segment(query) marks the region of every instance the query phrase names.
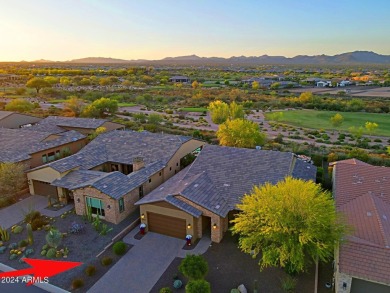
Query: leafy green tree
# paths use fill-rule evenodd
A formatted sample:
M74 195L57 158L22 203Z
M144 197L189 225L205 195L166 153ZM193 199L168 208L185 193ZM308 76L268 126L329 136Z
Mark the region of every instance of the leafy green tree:
M229 119L236 119L240 118L243 119L245 114L244 115L244 110L242 105L238 105L237 103L233 101L229 106Z
M82 115L83 117L100 118L106 117L109 114L115 114L118 109L118 103L116 100L112 100L104 97L94 101L83 110Z
M330 120L333 126L336 127L340 127L342 124L344 120L343 116L341 114L337 113L335 115L330 118Z
M282 120L284 115L283 112L272 112L274 113L269 113L267 116L268 120L274 121L278 121Z
M264 145L266 138L264 134L260 132L259 127L255 122L243 119L236 119L232 120L228 120L224 123L220 125L218 130L216 134L219 141L220 145L227 146L246 148L254 148L255 146L259 146Z
M201 85L197 82L199 81L194 80L196 81L192 82L192 88L195 89L196 89Z
M252 89L257 90L261 87L260 86L259 82L255 81L252 83Z
M35 77L27 81L26 86L26 87L31 88L35 88L38 95L39 93L39 91L43 88L51 87L51 84L43 79Z
M220 124L224 122L228 119L229 115L229 107L226 103L219 100L217 100L215 101L210 103L208 109L209 109L212 121L217 124Z
M17 163L5 162L0 164L0 200L2 199L13 198L17 192L21 191L26 184L26 177L24 173L25 166L23 164Z
M348 127L349 132L356 138L358 139L361 138L364 130L364 128L360 126L361 127L357 127L353 126L349 128Z
M187 254L185 258L181 261L179 268L179 270L183 275L191 280L196 280L203 279L206 274L207 274L208 270L208 265L206 260L200 255L193 255Z
M313 94L311 93L313 92L303 92L299 97L299 101L305 103L312 102L314 98Z
M36 105L24 99L20 99L15 99L11 100L8 104L5 105L5 110L8 111L26 112L28 112L32 110L36 107Z
M186 286L185 287L185 292L188 293L210 293L211 291L210 283L205 280L190 280Z
M246 253L251 254L255 257L259 254L261 255L259 264L261 269L271 266L284 268L290 273L305 271L312 260L327 261L333 257L335 245L340 241L345 229L336 212L333 199L330 193L321 189L320 185L313 182L289 177L275 185L268 183L261 186L255 186L250 194L244 196L241 203L236 206L241 211L233 221L233 233L240 235L239 248Z
M365 124L365 127L367 131L368 131L371 136L373 132L376 132L374 131L378 128L378 124L374 122L370 122L368 120Z
M143 113L136 113L134 114L133 115L133 119L138 122L143 123L147 122L146 121L146 115Z
M67 77L61 77L60 79L60 83L61 85L65 85L66 86L71 84L71 80Z
M271 90L275 90L279 89L281 85L280 84L279 82L274 82L276 83L272 83L270 87Z
M48 82L51 86L56 84L59 83L59 79L53 76L48 76L44 78L44 81Z
M81 113L84 106L84 103L82 99L80 99L76 96L70 96L66 102L64 103L65 107L73 112L75 117L79 117Z

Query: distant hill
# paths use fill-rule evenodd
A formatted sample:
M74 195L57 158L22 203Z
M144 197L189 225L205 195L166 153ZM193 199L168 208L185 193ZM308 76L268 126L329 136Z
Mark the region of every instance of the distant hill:
M65 63L99 64L119 64L123 63L130 64L172 64L191 65L208 64L231 65L249 65L272 64L312 64L316 65L335 64L345 65L352 64L390 64L390 55L382 55L369 51L355 51L331 56L329 55L313 55L315 56L299 55L291 58L283 56L270 56L266 55L258 56L234 56L229 58L215 57L201 57L194 55L171 57L167 57L160 60L129 60L100 57L90 57L65 61ZM44 60L37 60L36 62L43 62L52 63L52 61Z

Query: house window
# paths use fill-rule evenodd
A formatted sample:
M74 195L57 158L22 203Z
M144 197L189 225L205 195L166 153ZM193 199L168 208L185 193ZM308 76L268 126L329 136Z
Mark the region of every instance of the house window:
M43 163L47 163L47 155L45 154L43 155L42 156L42 161Z
M149 178L149 182L150 184L152 180L150 179L152 178Z
M139 188L139 198L142 198L144 195L143 188L142 184Z
M86 197L86 201L87 207L90 207L91 209L92 215L100 216L104 217L105 215L104 205L102 201L102 200L90 197Z
M55 159L59 159L61 156L60 152L58 149L55 153Z
M177 161L176 166L179 166L179 163Z
M55 160L55 153L54 152L50 152L49 154L48 152L48 161L50 162Z
M170 167L170 172L172 169L172 167Z
M159 176L163 175L161 174L163 173L159 172Z
M119 212L123 212L125 209L124 202L124 198L120 198L119 201Z

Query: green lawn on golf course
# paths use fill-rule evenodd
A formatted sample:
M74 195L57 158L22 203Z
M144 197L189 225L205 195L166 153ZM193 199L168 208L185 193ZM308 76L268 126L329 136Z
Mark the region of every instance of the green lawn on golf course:
M342 130L346 131L353 126L357 128L361 126L364 126L367 121L377 123L378 127L372 135L390 136L390 114L365 113L357 112L341 112L327 111L305 110L293 110L289 111L283 111L283 117L278 121L300 127L315 129L338 130ZM337 113L341 114L343 116L344 120L342 124L339 128L334 128L329 119ZM269 115L277 111L270 113L264 113L267 120L269 119ZM366 131L365 134L369 134Z

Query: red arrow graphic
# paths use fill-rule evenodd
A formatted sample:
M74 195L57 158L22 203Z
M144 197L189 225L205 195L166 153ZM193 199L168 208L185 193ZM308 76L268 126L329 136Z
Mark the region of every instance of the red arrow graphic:
M63 272L81 265L83 263L79 262L59 261L36 259L32 259L24 258L23 260L31 266L31 268L27 268L25 269L0 273L0 277L14 277L28 275L32 275L35 277L31 281L27 283L28 286L34 283L38 279L42 279L46 277L50 277L59 274Z

